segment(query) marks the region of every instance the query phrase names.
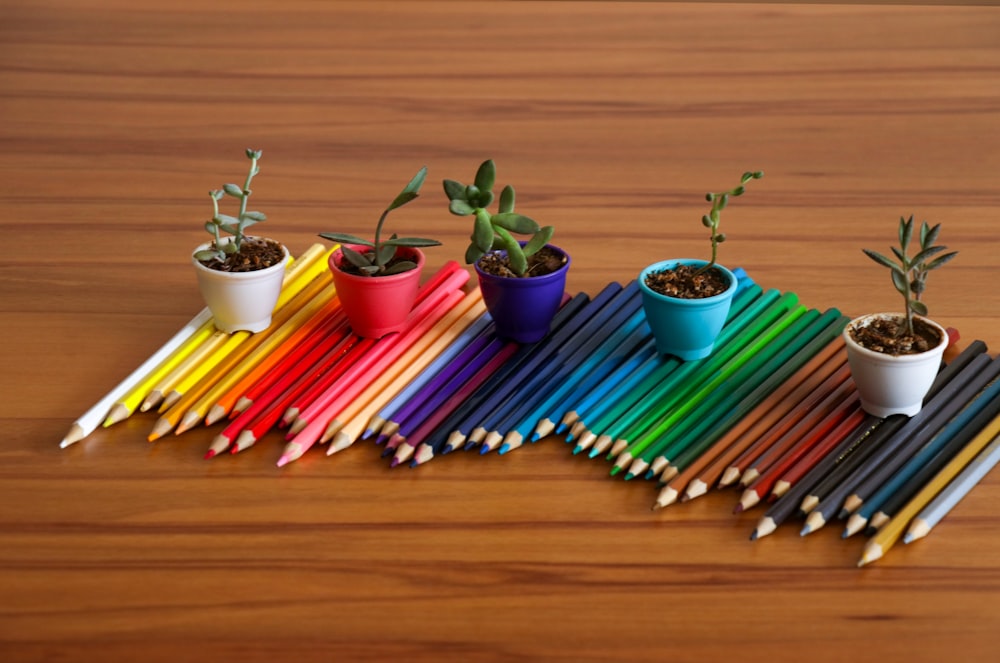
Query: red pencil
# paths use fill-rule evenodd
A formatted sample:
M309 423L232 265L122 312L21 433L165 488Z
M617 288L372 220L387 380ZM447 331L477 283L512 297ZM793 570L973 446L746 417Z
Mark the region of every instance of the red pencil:
M209 458L224 451L232 444L237 444L232 448L233 454L250 446L259 439L278 422L291 401L307 389L324 373L330 370L360 339L349 333L346 326L331 335L293 366L276 382L233 420L214 440L205 457ZM243 435L249 430L248 436Z
M735 511L739 512L750 508L758 503L770 493L779 477L793 464L830 434L846 418L855 418L855 428L864 417L856 391L852 391L848 397L842 401L808 432L804 435L768 468L762 470L754 480L748 484L742 495Z
M803 399L785 413L782 417L757 439L734 460L730 464L719 481L719 487L725 487L735 482L758 456L771 446L777 438L783 435L799 421L818 403L849 376L849 367L844 363Z

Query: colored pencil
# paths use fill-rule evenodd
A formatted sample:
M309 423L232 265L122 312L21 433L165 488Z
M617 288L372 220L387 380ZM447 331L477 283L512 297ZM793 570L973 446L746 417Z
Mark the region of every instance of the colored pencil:
M585 326L589 319L609 305L610 301L619 296L625 290L620 284L610 283L593 298L577 307L557 331L538 343L524 346L505 367L502 379L487 399L471 412L458 430L466 436L467 447L473 444L482 444L490 428L503 417L509 408L514 407L516 394L528 380L548 362L563 345L572 340L581 327ZM491 450L500 442L497 440L489 446L484 445L480 447L481 454Z
M842 519L854 512L894 473L901 468L918 452L948 428L948 423L954 418L968 417L974 409L981 406L978 396L1000 375L1000 357L987 364L976 376L971 376L938 411L925 418L923 425L919 429L912 432L893 447L893 452L859 482L845 501L844 509L841 513Z
M702 437L701 442L688 448L674 461L678 473L666 480L653 506L654 510L671 504L681 497L682 490L690 487L694 493L694 482L709 480L710 484L703 484L704 489L686 499L691 499L704 493L718 478L710 479L703 473L713 461L744 439L753 440L762 431L810 392L814 384L822 381L844 359L835 356L843 349L843 338L837 337L806 358L806 348L795 356L802 364L791 361L780 368L763 384L758 387L723 419L716 434ZM666 468L651 467L658 475Z
M714 354L705 359L704 369L686 385L679 385L671 394L664 394L662 388L653 399L654 406L646 410L640 418L618 435L618 444L626 443L626 448L618 453L611 471L612 476L626 468L667 430L717 389L725 389L734 375L758 353L766 350L773 340L789 329L801 329L820 315L817 310L807 310L800 305L786 311L757 336L745 339L735 347L736 351L731 357Z
M998 416L976 434L972 441L964 448L895 515L865 544L858 566L863 566L879 559L897 542L909 524L931 501L939 493L988 445L1000 434L1000 416Z
M193 335L161 362L141 380L134 384L110 411L103 426L109 426L128 417L138 409L147 410L159 404L162 399L162 393L154 393L155 386L185 360L198 348L211 338L215 330L214 322L206 308L201 314L209 316ZM319 258L323 250L322 244L314 244L297 259L290 260L287 264L282 286L283 290L290 281L298 277L304 269L314 264Z
M741 323L723 327L711 355L702 359L683 362L672 356L665 356L663 367L644 379L634 392L626 395L591 425L591 434L599 435L589 454L592 458L606 450L606 441L613 441L614 445L608 454L608 459L613 460L637 437L645 430L650 419L682 402L690 395L696 392L722 367L732 360L771 325L798 305L795 293L780 294L775 290L768 290L752 303L744 315L732 319Z
M345 355L358 340L344 320L340 326L302 356L292 365L283 369L280 378L259 395L244 409L235 415L219 435L214 439L206 453L206 459L221 453L235 444L234 453L245 449L252 445L278 423L284 410L295 396L302 393L317 377L317 372L330 370L333 364Z
M595 410L580 415L577 446L581 450L590 449L589 456L593 458L607 450L611 437L617 431L609 430L613 423L623 428L640 416L645 409L652 406L656 399L650 396L657 388L669 389L674 382L682 382L686 371L692 371L705 364L706 359L683 363L678 357L660 355L656 353L657 365L637 381L629 381L612 389ZM758 316L761 310L768 307L780 298L777 290L771 290L762 294L759 286L752 284L738 292L732 303L727 321L716 340L713 356L716 361L727 352L730 345L743 331L743 325ZM681 371L677 376L673 375L675 371Z
M476 415L477 409L493 403L495 394L513 381L508 379L529 357L537 355L540 348L552 345L552 339L558 336L563 326L575 316L578 311L590 301L590 297L583 292L571 298L567 298L552 322L550 334L540 342L519 346L507 360L498 366L460 403L453 410L429 436L425 443L434 449L436 454L445 454L464 444L467 436L460 428L468 423L481 421L481 417Z
M806 419L800 424L808 430L789 432L788 438L794 438L795 442L774 458L769 466L763 465L751 467L757 471L752 474L753 478L742 484L745 488L736 507L735 512L742 512L757 505L768 496L776 484L779 474L783 472L793 463L819 444L828 436L836 430L841 430L838 441L855 429L864 420L864 413L860 406L860 401L855 391L842 400L818 422L806 424ZM846 426L840 426L846 422Z
M448 414L453 395L460 392L477 376L481 374L483 367L491 363L497 355L504 351L508 357L517 348L517 344L496 338L475 356L468 359L457 372L435 389L433 397L427 400L406 419L401 422L398 432L393 436L396 448L391 465L395 466L408 460L429 432L425 426L425 421L441 421Z
M994 377L994 381L979 393L929 441L913 455L860 506L849 518L842 536L846 538L860 531L867 525L876 530L897 510L902 507L917 490L934 476L971 440L974 435L1000 413L1000 381Z
M403 331L379 339L344 372L343 379L333 384L300 412L299 421L302 425L292 429L282 454L278 461L279 467L299 458L321 437L335 413L328 410L342 407L343 394L354 393L370 384L377 376L377 371L387 365L405 351L413 342L430 329L464 297L459 289L468 280L468 273L463 270L452 275L423 301L416 305Z
M315 278L282 307L274 312L271 324L267 329L252 335L245 332L235 332L232 337L239 339L218 362L212 362L212 369L189 387L185 387L179 398L166 409L161 408L161 415L147 438L152 442L180 425L180 433L194 426L205 416L212 402L203 398L221 381L226 383L254 365L292 330L317 312L335 294L328 271Z
M1000 462L1000 436L998 436L965 467L913 520L903 538L904 543L911 543L929 534L937 525L970 491L977 484Z
M641 307L641 299L636 281L632 281L624 287L612 302L589 318L572 337L559 347L554 358L528 379L521 387L520 398L504 411L503 416L498 417L483 443L484 448L491 446L490 439L502 441L500 452L505 453L519 445L526 437L522 434L518 440L506 439L507 434L520 425L531 426L524 421L533 407L550 394L559 377L566 375L611 333L614 329L623 324Z
M522 347L514 342L507 342L499 351L444 402L408 436L407 440L416 447L410 466L414 466L425 463L441 453L449 438L443 437L434 443L430 442L430 437L457 408L497 370L501 367Z
M495 327L488 313L479 318L471 325L452 343L435 357L427 367L387 403L373 418L362 437L364 439L377 435L376 443L380 444L392 434L397 426L394 422L390 423L394 416L414 398L419 398L417 395L429 381L433 379L472 343L481 343ZM387 426L391 427L383 435L383 428Z
M741 403L762 384L768 384L774 373L789 362L800 363L799 353L814 353L841 332L848 320L835 309L829 309L821 315L816 310L808 311L795 321L777 337L775 341L762 348L731 376L732 380L721 389L708 393L689 413L689 417L673 428L662 433L640 459L651 465L670 467L677 456L696 444L694 439L703 434L710 435L720 420L716 413L726 412L732 409L746 409ZM684 435L693 430L697 436Z
M804 536L821 528L847 505L847 500L862 482L891 459L898 449L914 436L921 435L922 428L941 424L942 411L947 419L958 407L956 397L969 389L979 390L983 383L976 380L990 360L988 356L980 355L959 371L937 395L924 405L920 412L904 421L903 425L896 430L866 457L864 463L857 466L809 512L800 534Z
M321 441L334 440L327 450L328 455L344 449L360 439L373 415L386 404L387 400L395 395L425 368L433 358L451 343L474 322L485 315L486 310L480 289L476 288L465 294L455 307L439 320L437 324L414 341L411 346L382 371L369 386L353 395L349 391L344 395L345 403L342 409L337 412L321 437Z
M720 487L731 485L741 480L748 484L753 477L745 478L745 474L761 456L771 450L776 442L783 439L789 444L833 410L844 398L849 390L854 390L853 381L849 380L850 368L844 363L819 385L758 438L754 444L732 461L719 482Z

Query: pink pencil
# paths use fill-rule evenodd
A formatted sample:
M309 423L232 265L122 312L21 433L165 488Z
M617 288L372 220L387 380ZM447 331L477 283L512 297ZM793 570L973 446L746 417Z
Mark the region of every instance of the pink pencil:
M322 436L331 418L352 398L360 392L377 377L379 370L393 361L462 299L464 295L460 289L468 278L468 273L462 270L449 278L440 288L414 309L406 329L378 340L369 352L352 365L342 378L302 411L300 420L306 422L304 426L297 426L296 431L287 437L295 437L289 441L278 463L279 468L300 457Z

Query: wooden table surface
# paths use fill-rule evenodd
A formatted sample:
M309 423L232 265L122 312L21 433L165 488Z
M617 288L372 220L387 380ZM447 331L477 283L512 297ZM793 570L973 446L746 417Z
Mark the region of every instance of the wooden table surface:
M392 231L442 239L427 255L432 268L463 256L470 220L448 215L440 179L470 180L483 158L496 159L499 182L517 186L519 210L557 228L554 242L572 252L569 291L595 293L610 281L626 282L655 259L707 256L704 192L733 186L747 168L767 173L723 213L722 263L744 267L762 286L795 292L807 306L853 314L899 307L887 271L864 258L862 246L888 252L901 214L943 225L942 241L961 255L931 279L926 299L934 319L999 348L1000 10L979 6L565 2L388 3L0 0L0 227L3 233L0 425L0 661L328 661L332 660L783 661L993 661L1000 642L1000 473L991 473L925 541L895 548L873 566L855 568L863 540L842 540L837 526L800 538L796 524L754 543L747 539L762 511L733 515L736 493L723 491L653 513L655 484L610 478L605 462L583 458L555 438L502 457L456 453L417 469L391 468L368 442L330 459L317 452L279 470L280 437L267 438L241 456L202 460L215 429L205 427L150 444L145 438L156 416L142 413L62 451L57 444L73 422L203 307L188 259L211 209L204 192L245 173L244 147L264 150L253 200L270 217L263 228L298 254L328 229L369 234L381 210L421 164L431 171L422 198L390 216Z

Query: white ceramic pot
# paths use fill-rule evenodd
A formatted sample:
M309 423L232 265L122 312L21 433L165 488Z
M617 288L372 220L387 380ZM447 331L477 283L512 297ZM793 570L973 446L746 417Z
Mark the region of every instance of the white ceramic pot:
M851 328L863 327L878 318L902 317L900 313L875 313L855 318L845 328L843 333L851 375L856 385L863 410L880 418L896 414L913 416L921 410L924 399L939 371L943 353L948 344L948 336L946 330L938 324L926 318L919 319L940 331L942 341L938 346L919 354L894 356L870 350L861 346L852 339L850 333Z
M289 259L288 249L283 246L285 258L282 262L264 269L247 272L223 272L205 267L194 257L194 253L209 248L210 242L196 248L191 258L196 271L200 290L207 305L213 313L215 327L224 332L246 331L256 333L265 330L270 324L272 314L280 294L285 273L285 267Z

